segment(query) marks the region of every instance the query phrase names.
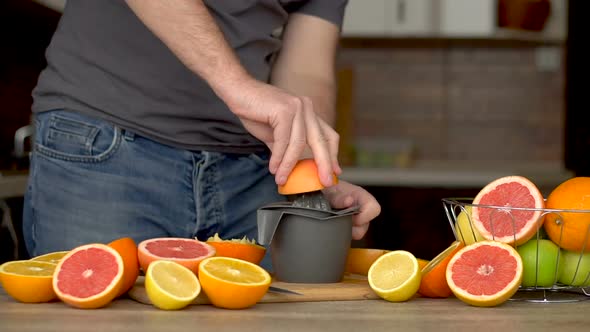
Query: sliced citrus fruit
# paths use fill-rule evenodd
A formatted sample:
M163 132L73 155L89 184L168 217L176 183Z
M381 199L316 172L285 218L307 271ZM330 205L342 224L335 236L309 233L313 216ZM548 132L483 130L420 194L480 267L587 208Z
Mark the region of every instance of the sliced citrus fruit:
M52 252L34 257L29 260L38 261L42 261L51 263L55 264L59 263L59 261L70 251L59 251L55 252Z
M271 278L267 271L258 265L246 261L228 257L211 257L202 261L199 267L198 277L203 290L213 305L221 308L232 309L241 309L253 306L266 294L271 282Z
M74 307L89 309L102 307L110 303L117 295L122 285L124 269L124 264L120 255L115 249L103 244L87 244L72 249L58 264L55 270L53 281L53 288L58 297L64 302Z
M206 243L196 239L180 238L155 238L145 240L139 243L138 248L138 254L139 264L145 273L150 263L156 260L169 260L174 261L190 269L193 273L197 274L199 264L203 259L214 256L216 252L214 247Z
M409 252L402 250L395 250L380 256L372 265L368 272L368 281L370 286L377 295L386 300L392 302L396 302L407 301L416 294L420 285L421 276L418 262L415 256Z
M587 212L572 212L548 213L545 217L544 228L549 238L565 250L577 252L590 252L590 214L586 211L590 209L590 201L587 196L590 192L590 177L575 177L567 180L560 184L549 194L546 204L547 208L554 209L583 210Z
M254 239L250 240L245 236L241 239L232 239L224 240L216 233L214 236L207 239L206 243L214 247L216 252L214 256L229 257L245 260L255 264L259 264L263 258L266 252L266 248L257 244Z
M478 194L473 201L472 216L474 226L485 239L508 243L514 246L521 245L533 237L543 222L541 209L545 207L544 198L536 185L526 178L521 176L507 176L495 180L486 185ZM496 206L496 208L484 207L476 205L489 205ZM527 208L527 210L511 208Z
M513 247L504 243L493 241L481 241L461 249L455 254L447 266L446 275L449 286L456 297L466 303L476 306L494 306L504 303L516 293L521 283L523 274L523 266L521 258Z
M299 160L292 170L284 184L278 187L278 192L283 195L292 195L316 191L323 189L325 189L319 178L318 169L314 159L305 159ZM336 175L333 175L333 182L335 185L338 181Z
M456 238L462 242L466 245L469 245L474 243L485 239L473 225L472 220L472 206L465 206L464 210L461 211L457 217L455 223L455 228Z
M184 266L172 261L158 260L149 265L145 279L145 286L148 297L153 305L161 309L168 310L177 310L185 307L195 300L201 291L201 287L196 275L190 270Z
M345 272L363 275L368 275L368 272L372 264L381 256L390 250L367 248L350 248L349 250L345 267Z
M458 241L454 241L450 246L440 253L427 264L421 271L422 277L418 293L425 297L438 298L445 298L451 296L452 292L447 283L446 276L446 269L449 262L457 251L464 246L462 242Z
M134 240L129 237L123 237L110 242L108 245L116 250L120 254L124 264L123 283L117 295L117 297L127 293L134 285L139 275L139 265L137 251L137 246Z
M429 263L429 260L417 258L417 259L419 266L420 271L422 271L427 264Z
M0 267L0 280L4 289L10 296L18 301L26 303L37 303L48 302L56 298L56 294L53 290L52 284L53 274L57 264L42 261L20 260L3 263Z

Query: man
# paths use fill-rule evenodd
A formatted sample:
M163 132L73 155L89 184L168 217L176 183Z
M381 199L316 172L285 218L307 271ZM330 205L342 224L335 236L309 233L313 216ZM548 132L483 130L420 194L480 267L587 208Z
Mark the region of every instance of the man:
M360 204L361 212L356 218L352 237L361 238L381 209L375 199L363 189L343 181L333 186L331 174L341 172L337 159L338 135L333 129L335 96L334 59L346 1L224 0L213 1L187 0L152 1L138 0L69 1L46 54L48 65L33 92L36 134L24 214L25 239L31 255L66 249L87 242L106 242L121 236L132 236L136 241L161 236L196 237L203 240L217 232L223 238L256 237L256 209L268 203L285 199L277 193L276 186L283 183L298 159L311 154L317 163L326 195L335 209Z

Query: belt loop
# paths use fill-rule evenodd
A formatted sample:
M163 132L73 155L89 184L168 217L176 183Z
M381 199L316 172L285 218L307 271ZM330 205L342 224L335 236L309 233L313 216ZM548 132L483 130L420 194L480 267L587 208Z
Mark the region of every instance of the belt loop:
M123 133L123 138L128 141L134 141L135 137L135 133L132 132L124 129L121 129L122 135Z

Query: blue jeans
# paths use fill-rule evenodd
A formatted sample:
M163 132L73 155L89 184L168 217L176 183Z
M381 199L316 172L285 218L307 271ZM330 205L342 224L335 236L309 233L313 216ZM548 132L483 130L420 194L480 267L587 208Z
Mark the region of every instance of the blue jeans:
M154 237L180 237L204 240L218 232L222 238L257 238L256 210L267 203L285 200L278 192L273 176L268 171L268 155L232 154L202 151L194 152L170 147L125 130L101 120L61 110L38 113L35 118L35 147L31 159L30 176L24 204L23 221L25 242L30 255L34 256L54 251L67 250L82 244L99 242L105 244L119 237L130 236L137 242ZM268 253L262 265L270 269Z

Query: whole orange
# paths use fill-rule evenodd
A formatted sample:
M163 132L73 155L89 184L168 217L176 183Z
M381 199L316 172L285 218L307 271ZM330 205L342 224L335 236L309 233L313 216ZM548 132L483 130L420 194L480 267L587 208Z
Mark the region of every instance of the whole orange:
M120 255L123 260L124 269L123 278L123 283L116 297L118 297L128 292L134 285L139 275L139 266L137 250L137 246L134 240L129 237L123 237L113 241L108 244L111 248L115 249Z
M374 248L350 248L349 250L345 267L345 272L356 274L364 275L368 275L368 272L372 264L380 257L391 250L378 249Z
M577 252L585 251L586 252L590 251L590 212L560 212L546 214L544 222L544 228L549 238L554 242L564 249ZM546 202L546 207L550 209L585 210L590 210L590 177L573 177L558 185L549 195Z
M421 269L422 277L418 293L424 297L437 298L446 298L452 295L452 291L449 287L446 278L446 269L449 262L452 258L460 249L464 247L463 243L459 241L454 241L450 246L436 256Z

